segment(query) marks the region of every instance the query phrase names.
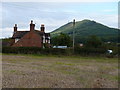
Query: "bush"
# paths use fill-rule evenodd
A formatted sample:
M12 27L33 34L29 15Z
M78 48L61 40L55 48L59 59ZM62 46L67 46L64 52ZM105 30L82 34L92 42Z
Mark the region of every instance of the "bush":
M45 48L45 49L37 47L2 47L2 53L13 53L20 54L18 53L23 54L55 54L55 55L59 54L63 55L67 52L66 51L65 49L61 49L55 48L57 49L49 48Z
M89 55L94 55L105 54L107 50L103 48L93 48L81 47L77 47L76 49L75 47L75 52L76 54Z
M74 53L72 48L63 49L55 48L46 48L32 47L2 47L2 53L8 53L23 54L38 54L49 55L47 54L56 55L86 55L84 56L91 55L93 56L98 55L104 55L105 57L107 49L103 48L94 48L80 47L75 47L74 51Z

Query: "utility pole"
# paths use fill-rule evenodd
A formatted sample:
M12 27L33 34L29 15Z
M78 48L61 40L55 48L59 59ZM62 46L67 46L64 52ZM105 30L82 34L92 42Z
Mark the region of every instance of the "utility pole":
M75 40L74 39L74 35L75 23L75 18L73 21L73 53L74 51L74 46Z

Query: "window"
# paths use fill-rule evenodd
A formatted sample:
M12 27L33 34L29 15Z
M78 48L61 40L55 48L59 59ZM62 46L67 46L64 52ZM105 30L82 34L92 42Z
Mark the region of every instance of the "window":
M15 41L15 43L19 41L21 39L16 38Z
M43 43L45 43L45 36L43 36Z

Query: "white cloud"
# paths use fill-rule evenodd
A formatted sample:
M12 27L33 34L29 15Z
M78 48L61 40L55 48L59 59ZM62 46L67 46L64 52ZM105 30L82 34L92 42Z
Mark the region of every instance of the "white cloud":
M51 18L33 18L33 22L34 22L36 26L35 25L35 29L40 30L40 28L41 24L45 24L45 32L50 32L54 30L67 23L69 23L67 21L69 20L63 20L65 19L60 20L56 20ZM2 30L1 34L2 32L2 36L0 36L0 39L2 37L6 38L5 37L7 38L12 36L13 34L13 28L9 27L4 28L0 29L1 32ZM28 23L22 22L17 23L18 25L18 31L29 31L30 29L30 25L29 24L31 23L26 24ZM24 27L26 28L23 28Z
M84 19L88 19L96 21L99 23L106 25L106 26L118 28L118 15L103 15L93 14L92 16L92 14L88 16L86 15L87 16L82 16L79 18L74 18L78 21L80 21ZM35 29L40 30L40 26L41 24L45 24L45 28L46 28L45 32L50 32L54 30L67 23L68 23L68 19L54 20L56 19L48 18L44 19L46 18L33 18L34 23L36 23L36 25ZM2 36L0 35L0 39L1 37L11 37L13 34L13 28L11 28L7 27L7 28L0 29L0 33L1 33L2 30ZM28 26L24 28L23 28L26 23L20 22L18 24L18 31L27 31L31 30L28 28L30 28L29 23L27 24ZM74 17L71 17L71 22L73 18Z
M96 21L104 24L111 27L117 27L118 23L118 16L113 14L117 14L115 9L105 8L105 10L103 10L104 8L99 9L102 10L97 12L94 9L90 11L88 9L88 12L86 7L86 9L82 9L74 8L71 7L72 4L71 4L66 7L66 3L58 4L60 3L36 3L41 5L40 6L35 3L20 4L18 3L12 3L11 8L7 7L7 4L5 4L7 9L2 10L5 12L3 19L3 36L5 37L9 37L13 31L13 26L15 23L18 24L18 30L29 30L30 27L29 26L31 18L36 24L36 29L40 30L40 25L43 24L45 24L46 30L46 32L49 32L54 30L67 23L69 22L67 21L71 21L75 18L78 21L85 19L95 20ZM28 6L29 7L24 7L24 11L23 8L19 8L23 5L24 6ZM109 13L109 12L113 12L114 13ZM24 13L22 16L21 13ZM16 7L16 8L13 7L17 6ZM53 5L55 4L56 6ZM30 7L31 6L33 7ZM35 7L36 6L38 7ZM85 11L87 12L84 12ZM106 12L108 13L105 13Z
M34 19L34 23L36 23L36 28L38 28L39 29L41 24L45 24L46 32L51 32L51 31L56 29L61 26L67 23L67 20L66 19L56 20L58 19L46 18L34 18L33 21Z
M103 12L113 12L117 10L114 9L105 9L107 10L103 10Z
M118 28L118 15L116 14L106 14L102 13L104 14L100 13L102 14L98 13L91 13L87 14L83 13L82 14L78 14L74 15L73 19L75 16L76 18L74 19L79 20L88 19L96 21L109 27L116 28Z
M13 32L13 28L6 27L8 28L0 28L0 32L2 35L1 34L0 39L2 37L3 38L7 38L12 36Z
M2 38L2 29L0 27L0 38Z
M94 15L97 17L94 17L94 20L96 20L101 23L110 27L117 28L118 28L118 15Z

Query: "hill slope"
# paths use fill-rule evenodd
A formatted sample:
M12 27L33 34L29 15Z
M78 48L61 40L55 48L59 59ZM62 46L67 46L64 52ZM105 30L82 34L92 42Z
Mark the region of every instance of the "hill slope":
M51 31L51 36L53 37L61 33L65 33L70 35L72 39L73 29L75 32L75 40L77 43L84 42L85 42L86 38L88 38L88 36L95 35L99 37L104 41L108 41L117 42L118 38L118 31L120 34L120 30L118 29L110 28L106 26L101 24L94 21L88 20L82 20L84 21L80 21L76 22L74 29L73 27L73 23L71 22L64 25L57 29L52 32Z

